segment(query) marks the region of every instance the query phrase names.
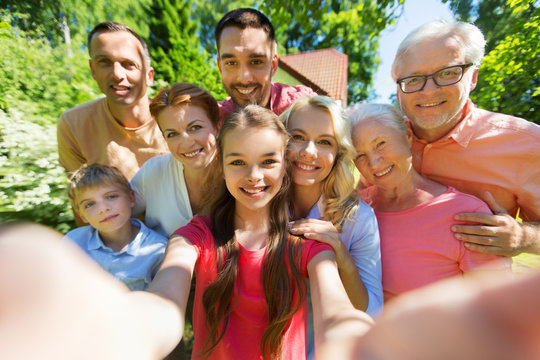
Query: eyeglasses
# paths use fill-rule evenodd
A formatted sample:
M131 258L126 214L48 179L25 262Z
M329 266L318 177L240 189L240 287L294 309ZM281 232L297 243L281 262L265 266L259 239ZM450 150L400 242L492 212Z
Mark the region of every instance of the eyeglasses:
M450 66L439 70L429 75L418 75L410 76L399 79L396 81L403 93L414 93L423 90L429 77L432 78L436 85L441 86L448 86L457 83L461 80L466 69L474 65L472 62L467 64Z

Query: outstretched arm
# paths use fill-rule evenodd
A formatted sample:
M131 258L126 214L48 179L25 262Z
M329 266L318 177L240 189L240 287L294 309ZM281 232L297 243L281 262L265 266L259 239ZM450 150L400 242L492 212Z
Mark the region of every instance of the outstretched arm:
M488 204L494 214L476 213L462 213L455 216L455 220L475 222L479 224L475 225L454 225L451 229L455 234L456 239L464 241L467 248L474 251L495 255L514 256L524 252L538 254L540 254L540 222L530 222L521 224L515 219L507 213L507 211L498 204L490 193L486 192L483 200Z
M340 280L334 253L330 251L322 251L311 259L308 265L308 269L313 307L316 353L318 359L329 359L348 358L339 355L348 353L348 346L355 343L347 340L355 338L368 331L373 326L373 320L365 313L354 309ZM325 351L328 346L332 351ZM344 346L334 346L337 344L344 344Z
M129 292L126 286L104 271L75 245L62 239L62 234L36 224L0 225L0 327L0 359L77 359L81 358L104 359L161 359L174 347L182 333L180 324L176 320L179 316L178 307L172 302L148 292Z
M169 300L175 304L180 311L180 320L182 324L182 332L184 325L184 321L190 289L192 276L195 265L198 255L194 247L188 240L181 236L177 235L173 235L169 240L161 267L147 290Z
M334 225L329 221L316 219L302 219L290 223L290 233L297 235L302 235L307 238L328 244L334 249L336 259L339 273L341 280L349 298L354 307L359 310L366 311L369 303L369 297L368 292L359 274L353 258L341 240L338 232Z

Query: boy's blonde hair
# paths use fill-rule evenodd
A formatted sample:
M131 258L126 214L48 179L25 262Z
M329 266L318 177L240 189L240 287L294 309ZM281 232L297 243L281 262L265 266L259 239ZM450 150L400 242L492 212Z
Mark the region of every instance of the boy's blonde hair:
M130 195L132 190L128 181L116 167L99 164L90 164L92 165L83 164L79 169L72 173L69 180L68 195L72 206L74 210L79 211L79 208L77 198L81 191L91 187L96 187L107 183L119 186L121 190Z

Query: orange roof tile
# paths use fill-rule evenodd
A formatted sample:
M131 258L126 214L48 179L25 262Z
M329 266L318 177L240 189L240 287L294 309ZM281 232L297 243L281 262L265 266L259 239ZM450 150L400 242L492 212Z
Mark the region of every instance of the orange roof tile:
M348 56L333 48L329 48L290 55L286 55L279 58L279 67L306 85L311 87L319 94L329 96L336 100L341 100L345 107L347 103L347 86Z

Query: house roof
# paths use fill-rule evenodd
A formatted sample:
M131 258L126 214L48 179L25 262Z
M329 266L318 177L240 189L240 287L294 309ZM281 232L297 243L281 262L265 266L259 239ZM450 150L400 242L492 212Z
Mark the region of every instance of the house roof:
M333 48L329 48L290 55L286 55L279 58L279 67L306 85L309 86L321 95L326 95L331 97L336 100L341 100L345 106L347 102L347 86L348 56L340 52Z

